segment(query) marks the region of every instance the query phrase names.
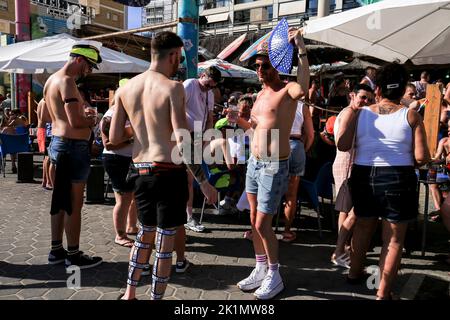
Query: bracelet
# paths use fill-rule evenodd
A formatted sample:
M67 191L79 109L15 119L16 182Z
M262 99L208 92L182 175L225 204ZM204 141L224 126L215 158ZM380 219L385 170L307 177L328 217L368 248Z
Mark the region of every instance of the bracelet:
M298 57L299 59L307 56L307 55L306 51L305 53L298 53Z

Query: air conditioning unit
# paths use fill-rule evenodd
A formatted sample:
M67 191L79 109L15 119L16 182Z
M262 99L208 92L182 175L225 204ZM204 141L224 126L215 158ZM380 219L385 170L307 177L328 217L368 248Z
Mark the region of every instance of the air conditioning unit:
M261 23L261 21L267 21L268 19L268 13L267 8L255 8L250 10L250 22L253 23Z

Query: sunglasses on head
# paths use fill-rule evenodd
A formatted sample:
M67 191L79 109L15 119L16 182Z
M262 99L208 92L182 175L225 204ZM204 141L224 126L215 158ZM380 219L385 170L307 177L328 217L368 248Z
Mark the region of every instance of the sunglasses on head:
M256 62L253 66L255 70L258 70L260 68L263 70L267 70L271 68L271 64L267 62L262 64L257 63Z

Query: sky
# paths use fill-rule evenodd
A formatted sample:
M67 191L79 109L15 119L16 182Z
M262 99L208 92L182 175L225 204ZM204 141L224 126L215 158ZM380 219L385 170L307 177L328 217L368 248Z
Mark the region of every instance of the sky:
M138 28L141 27L142 21L141 13L142 9L143 8L137 7L128 7L128 29Z

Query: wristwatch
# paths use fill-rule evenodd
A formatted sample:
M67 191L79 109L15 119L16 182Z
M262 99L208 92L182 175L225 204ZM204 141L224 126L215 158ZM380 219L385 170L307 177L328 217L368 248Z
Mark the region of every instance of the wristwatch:
M298 56L299 59L307 56L307 55L306 51L305 53L300 53L299 51Z

